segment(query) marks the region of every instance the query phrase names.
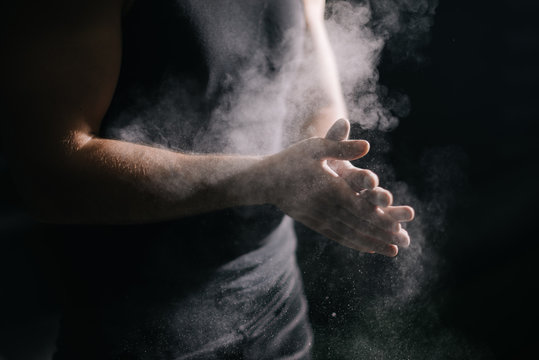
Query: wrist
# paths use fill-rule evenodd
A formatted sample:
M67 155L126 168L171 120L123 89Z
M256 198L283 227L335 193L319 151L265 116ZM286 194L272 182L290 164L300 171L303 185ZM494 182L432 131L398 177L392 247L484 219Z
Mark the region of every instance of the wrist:
M221 193L226 194L224 201L229 206L260 205L270 203L271 197L271 184L273 176L268 168L268 157L264 156L254 156L250 157L243 157L235 159L229 166L235 167L235 170L228 169L229 175L224 178L217 187Z
M275 186L277 179L275 175L275 159L276 155L268 155L259 157L250 174L249 184L246 186L252 194L248 195L254 204L270 204L275 205Z

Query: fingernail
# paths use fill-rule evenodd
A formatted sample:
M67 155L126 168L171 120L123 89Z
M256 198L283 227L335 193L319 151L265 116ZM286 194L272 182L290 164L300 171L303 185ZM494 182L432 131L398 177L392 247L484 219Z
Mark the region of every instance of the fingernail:
M359 142L363 144L363 145L366 149L368 152L370 149L370 143L368 141L364 140L360 140Z
M392 247L391 250L388 251L388 256L393 257L397 256L398 252L398 247L394 246L396 247Z
M409 244L409 238L406 232L402 231L401 231L396 235L394 236L394 240L397 246L407 247Z

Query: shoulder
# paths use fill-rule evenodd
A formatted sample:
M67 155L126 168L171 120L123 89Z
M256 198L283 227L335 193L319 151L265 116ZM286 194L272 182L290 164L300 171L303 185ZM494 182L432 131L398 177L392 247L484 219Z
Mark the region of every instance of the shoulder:
M124 9L128 9L133 0L77 0L73 1L65 0L53 0L47 1L31 0L25 1L11 1L1 2L0 9L3 14L8 14L6 21L3 26L17 23L41 20L40 22L46 22L50 20L63 20L60 25L69 23L72 20L77 20L94 17L99 14L108 14L115 13L121 15Z

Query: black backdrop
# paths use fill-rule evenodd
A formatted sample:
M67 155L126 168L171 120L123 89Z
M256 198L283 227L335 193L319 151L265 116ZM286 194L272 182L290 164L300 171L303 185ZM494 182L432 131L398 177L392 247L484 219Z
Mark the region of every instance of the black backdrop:
M416 206L424 237L423 252L426 272L419 293L412 301L397 303L392 309L373 314L360 314L370 299L383 307L383 299L396 294L387 294L384 270L395 260L367 259L330 244L321 248L310 243L314 234L303 228L302 249L307 250L300 256L311 304L312 321L319 336L316 348L320 358L359 359L477 359L488 358L513 359L534 358L533 344L536 337L538 274L535 257L539 249L535 203L538 198L537 179L532 171L536 166L537 143L536 136L539 52L537 6L533 1L441 1L437 7L429 43L416 50L424 59L399 60L390 50L384 52L379 69L382 83L388 90L408 94L412 110L390 134L356 132L367 136L373 146L373 158L383 159L393 167L393 175L381 174L382 186L398 179L408 184ZM404 249L399 256L403 262L409 255Z
M388 90L407 94L412 109L395 131L385 134L355 130L355 135L367 137L373 146L372 164L381 159L394 170L380 173L382 183L390 187L398 180L407 184L410 197L417 206L423 255L424 271L418 293L407 301L391 302L398 292L383 280L401 259L407 259L416 248L405 250L395 259L359 255L331 243L300 226L299 260L304 276L316 338L315 353L319 359L431 359L532 358L537 316L536 295L538 290L536 256L538 250L537 219L533 206L538 194L534 169L537 144L535 137L538 70L537 12L534 1L486 1L442 0L437 8L429 43L419 49L425 58L420 62L414 60L398 61L386 51L380 65L381 82ZM12 206L13 199L9 184L3 184L0 230L0 355L10 359L37 359L50 348L55 329L55 307L22 241L27 219ZM382 311L372 311L371 304L381 304Z

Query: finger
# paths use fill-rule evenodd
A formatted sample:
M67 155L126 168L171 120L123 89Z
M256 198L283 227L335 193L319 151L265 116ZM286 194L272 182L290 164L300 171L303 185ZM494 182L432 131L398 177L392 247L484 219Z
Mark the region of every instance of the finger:
M358 168L352 165L349 161L333 160L328 160L327 163L330 168L338 175L345 179L346 181L354 191L359 192L365 189L373 189L379 185L379 180L377 175L373 172L369 170L365 169Z
M352 249L358 251L366 253L374 253L374 251L368 247L366 246L361 245L361 244L344 237L331 230L325 228L324 233L321 234L323 235L330 239L335 241L342 245Z
M396 256L398 252L397 246L383 242L374 238L359 233L341 221L339 220L331 221L324 215L318 212L317 215L305 216L300 220L303 224L330 239L339 243L344 246L351 248L355 250L367 253L373 253L375 252L387 256Z
M396 245L386 244L385 244L378 242L371 241L371 245L367 247L371 248L375 253L376 253L389 257L393 257L397 256L398 252L398 248ZM365 240L369 242L369 239Z
M401 243L398 245L405 248L409 247L411 241L408 233L405 229L401 229L399 233L401 234Z
M389 244L373 238L358 233L352 229L348 228L346 225L342 224L339 226L340 232L335 232L341 236L343 245L347 246L354 249L361 251L373 251L380 254L387 256L392 257L396 256L398 252L398 247L392 244Z
M406 233L401 232L401 228L399 224L394 221L391 221L389 226L383 228L373 222L359 218L345 208L338 208L321 216L324 218L330 219L330 223L333 222L342 223L359 235L370 237L386 243L397 245L405 245L409 244L409 238Z
M354 229L356 233L385 243L390 244L401 246L408 246L410 242L409 236L407 232L403 229L395 233L383 230L366 221L358 221Z
M390 216L386 214L380 209L365 200L358 199L357 201L349 200L349 203L344 202L339 206L332 206L328 204L327 209L324 215L327 218L340 220L352 228L358 227L362 222L366 222L382 231L395 234L401 230L401 225Z
M348 247L361 252L370 253L374 253L371 249L349 240L345 238L342 234L337 234L342 230L335 231L332 229L338 221L333 223L329 222L325 216L319 213L313 216L306 215L300 220L296 219L301 222L301 223L315 231L329 239L337 242L344 246Z
M311 142L313 157L319 160L352 160L357 159L368 153L370 146L368 142L363 140L358 140L336 141L318 138Z
M364 198L360 194L353 197L350 197L349 202L346 206L346 209L351 212L357 221L362 219L383 230L395 233L399 232L401 229L401 225L394 218L387 214L381 209Z
M348 169L354 168L354 167L349 161L337 160L327 160L327 163L331 168L333 170L338 174L340 175L340 174Z
M336 240L341 244L347 247L361 252L373 254L376 253L386 256L391 257L395 257L398 253L398 247L394 245L362 245L355 240L351 240L344 238L340 240Z
M361 196L368 201L374 205L382 207L390 207L393 201L393 195L388 191L380 187L374 187L376 188L366 190L361 192Z
M339 175L347 182L354 191L360 192L366 189L370 189L371 190L378 186L379 182L378 176L373 172L369 170L352 167L344 169L336 173Z
M337 120L328 131L325 137L326 139L339 141L341 140L345 140L348 138L350 130L350 124L348 120L344 119L340 118L342 119Z
M413 208L409 206L391 206L389 207L383 208L382 211L387 214L394 218L396 221L403 222L407 222L413 220L415 216L415 213Z

